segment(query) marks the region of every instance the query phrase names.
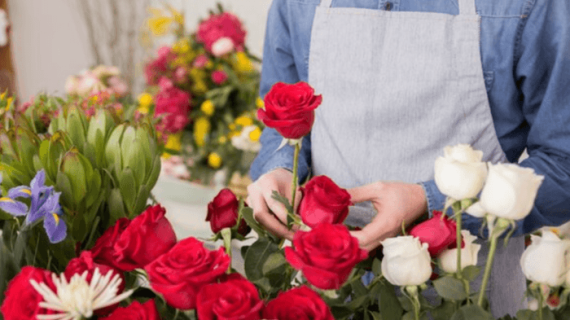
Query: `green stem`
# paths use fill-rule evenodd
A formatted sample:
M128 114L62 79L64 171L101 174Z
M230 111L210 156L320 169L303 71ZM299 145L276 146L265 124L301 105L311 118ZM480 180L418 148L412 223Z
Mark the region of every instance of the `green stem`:
M538 298L539 302L538 311L538 318L539 320L543 320L543 316L542 312L544 301L541 285L539 283L538 288Z
M230 263L227 270L227 274L230 274L232 269L232 262L231 264L232 258L232 252L231 243L232 237L231 229L229 228L225 228L221 230L224 246L228 255L230 259Z
M467 279L463 279L464 285L465 290L467 298L467 305L470 305L471 301L470 296L470 285L468 280Z
M291 194L291 203L293 210L292 214L294 215L295 213L295 207L294 209L295 203L296 193L298 181L298 161L300 150L300 143L296 143L298 144L295 144L294 159L293 168L293 176Z
M479 294L478 301L478 306L482 308L484 297L485 297L485 293L490 276L490 274L496 249L498 240L498 236L491 236L490 248L487 259L484 275Z
M457 227L456 230L456 235L457 257L457 267L456 274L458 279L462 279L461 257L462 247L461 249L462 239L461 233L462 221L462 215L461 213L457 215L456 222Z

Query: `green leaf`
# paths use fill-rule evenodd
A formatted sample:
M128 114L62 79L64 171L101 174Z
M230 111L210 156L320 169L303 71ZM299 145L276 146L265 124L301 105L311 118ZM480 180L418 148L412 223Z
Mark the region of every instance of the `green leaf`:
M73 192L73 200L75 205L74 208L78 206L79 204L87 194L86 173L86 168L83 167L82 155L76 150L72 149L71 151L67 152L62 161L61 170L69 179Z
M263 278L263 267L265 263L272 254L279 251L279 248L276 244L265 238L259 238L256 242L252 244L247 252L244 263L245 272L248 279L252 281L258 280Z
M80 117L78 110L75 108L68 114L67 123L67 131L75 147L82 151L85 143L85 139L86 135L85 128Z
M21 230L18 235L15 242L14 247L13 258L14 256L14 264L18 267L26 265L25 260L25 252L26 250L29 233L27 230Z
M433 284L438 294L445 299L452 300L459 300L457 301L465 300L467 297L463 283L459 280L450 276L446 276L433 281Z
M403 309L396 295L394 286L386 282L381 284L380 291L379 305L380 311L384 320L398 320L402 318Z
M350 301L347 305L348 308L352 310L356 310L362 307L363 306L368 304L369 300L369 299L368 295L364 295L356 298Z
M122 197L125 204L129 213L129 215L133 213L134 209L137 192L136 184L133 172L130 168L126 168L120 173L119 180L119 185Z
M374 258L372 266L372 271L376 277L381 276L382 272L381 267L381 260Z
M244 259L250 246L245 246L245 245L241 247L240 252L242 258Z
M262 272L264 275L268 276L272 274L282 274L282 273L287 265L287 260L286 260L284 255L279 251L274 253L270 255L263 265Z
M382 320L384 319L379 312L369 311L369 313L373 320Z
M451 318L452 316L456 311L457 307L456 303L453 302L448 300L443 300L442 304L430 311L433 318L433 320L447 320Z
M56 190L62 192L62 196L60 200L64 206L68 207L72 207L73 203L73 189L70 181L68 177L63 172L59 172L57 173L56 184Z
M6 291L9 281L15 277L18 273L18 268L14 262L14 259L12 254L5 245L0 238L0 294L0 304L1 306L5 297L4 291Z
M293 208L289 200L285 197L281 195L276 191L273 191L272 196L272 198L284 205L287 211L291 213L293 212Z
M159 177L161 169L161 160L159 155L156 155L153 161L153 165L152 166L150 171L149 169L149 175L146 180L143 184L147 185L147 186L151 191L154 187Z
M249 207L244 207L241 212L241 214L244 219L248 225L249 226L261 237L265 237L266 233L264 229L257 222L254 218L253 215L253 209Z
M122 218L127 217L125 213L123 200L121 194L121 189L113 189L110 193L108 200L109 213L110 213L112 221L109 223L114 224L118 219Z
M143 212L147 205L149 197L150 197L150 192L149 188L145 185L142 185L139 189L138 195L137 195L133 212L132 216L137 216Z
M121 149L120 144L123 133L125 126L123 125L119 125L114 129L109 138L106 144L105 149L105 155L108 166L115 165L115 170L120 171L122 167L121 154Z
M82 213L79 213L73 217L73 223L71 233L74 239L78 242L83 242L87 234L87 226L84 218Z
M476 266L466 266L462 271L463 278L464 278L470 282L476 279L479 274L481 270L482 269Z
M476 305L469 305L461 307L457 312L456 310L455 314L451 317L451 320L494 320L494 318L487 312L478 306Z
M95 169L92 174L90 181L88 182L89 188L89 193L87 194L86 201L86 205L87 207L91 207L98 198L100 194L101 190L101 186L102 180L100 171L97 169Z

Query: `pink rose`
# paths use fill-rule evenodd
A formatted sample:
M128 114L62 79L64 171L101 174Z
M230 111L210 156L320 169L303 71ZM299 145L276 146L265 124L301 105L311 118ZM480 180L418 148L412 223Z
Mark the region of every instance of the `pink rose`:
M110 87L109 90L111 94L115 94L116 96L121 97L128 93L128 86L124 80L119 77L115 76L113 76L108 79L108 83Z
M231 52L235 49L233 41L229 38L227 37L223 37L214 42L212 46L212 54L217 57L220 57Z
M209 61L208 57L207 56L202 54L203 55L199 55L194 61L193 66L200 69L206 66Z
M220 85L224 83L227 79L228 78L227 74L223 71L221 70L217 70L219 71L214 71L212 74L212 81L218 85Z
M176 83L184 83L187 78L187 73L186 69L182 67L179 67L175 70L174 75L174 79Z
M176 133L182 130L190 122L189 115L191 109L190 102L191 98L190 94L175 87L170 80L163 78L160 81L160 86L161 90L155 97L155 117L161 119L157 129L163 132Z
M233 43L234 48L240 49L244 45L246 33L240 20L233 14L225 12L217 15L212 15L206 20L201 23L198 29L197 36L198 42L203 43L208 51L212 53L212 47L215 42L224 37L231 39Z
M169 62L175 59L175 54L172 53L170 47L161 47L158 51L158 57L154 60L147 64L145 68L145 77L148 85L156 85L161 78L169 74Z

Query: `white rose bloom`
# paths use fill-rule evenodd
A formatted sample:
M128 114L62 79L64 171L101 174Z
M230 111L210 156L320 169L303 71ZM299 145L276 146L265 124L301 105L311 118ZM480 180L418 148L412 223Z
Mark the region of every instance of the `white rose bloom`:
M398 286L417 286L426 282L430 277L432 273L431 260L428 250L428 244L421 244L418 238L411 236L401 236L403 237L390 238L382 241L384 257L381 264L382 274L391 284Z
M482 246L473 242L478 238L470 234L470 232L466 230L462 230L461 232L464 244L464 248L461 249L461 268L463 269L468 266L473 266L477 264L478 257L478 253ZM448 273L455 273L457 270L457 248L453 249L448 249L444 251L440 254L438 258L441 269Z
M553 287L561 286L566 281L568 270L567 256L570 249L570 240L562 240L556 235L549 231L544 231L542 237L531 234L532 243L524 252L521 258L520 262L523 272L528 280Z
M227 37L223 37L215 41L212 45L212 54L217 57L219 57L231 52L235 49L234 44L232 39Z
M533 207L537 192L544 178L543 176L536 175L532 169L528 168L524 168L514 164L500 164L492 165L490 164L488 177L481 195L480 203L487 213L491 214L500 218L519 220L524 218L529 214Z
M472 205L466 209L466 213L470 215L478 218L482 218L484 217L486 213L485 208L483 208L479 202L476 202L476 203Z
M244 127L240 135L231 138L231 142L233 146L237 149L245 151L254 152L258 152L261 147L260 141L252 141L250 138L250 133L259 127L253 125Z
M482 162L483 152L478 150L474 150L470 145L464 144L460 144L452 147L448 146L444 148L444 156L436 158L435 165L435 181L438 188L442 193L455 200L459 200L476 197L481 190L485 181L487 174L487 169L486 164Z

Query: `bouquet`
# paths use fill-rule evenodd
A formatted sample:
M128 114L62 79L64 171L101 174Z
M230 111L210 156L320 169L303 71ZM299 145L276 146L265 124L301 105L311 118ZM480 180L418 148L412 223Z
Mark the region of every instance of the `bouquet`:
M255 63L260 61L250 53L245 45L246 32L238 18L219 6L218 12L211 12L209 17L200 22L197 32L187 34L183 29L184 16L169 6L170 16L163 15L160 10L153 10L153 17L147 22L155 35L163 35L172 29L177 39L171 47L162 47L158 50L157 57L145 66L145 75L148 88L139 98L138 114L152 114L156 121L156 127L166 143L166 150L170 155L174 155L173 163L182 164L191 171L187 174L178 175L208 184L216 171L225 170L228 182L234 172L245 174L260 147L259 140L263 126L255 117L255 110L263 104L258 97L259 75Z

